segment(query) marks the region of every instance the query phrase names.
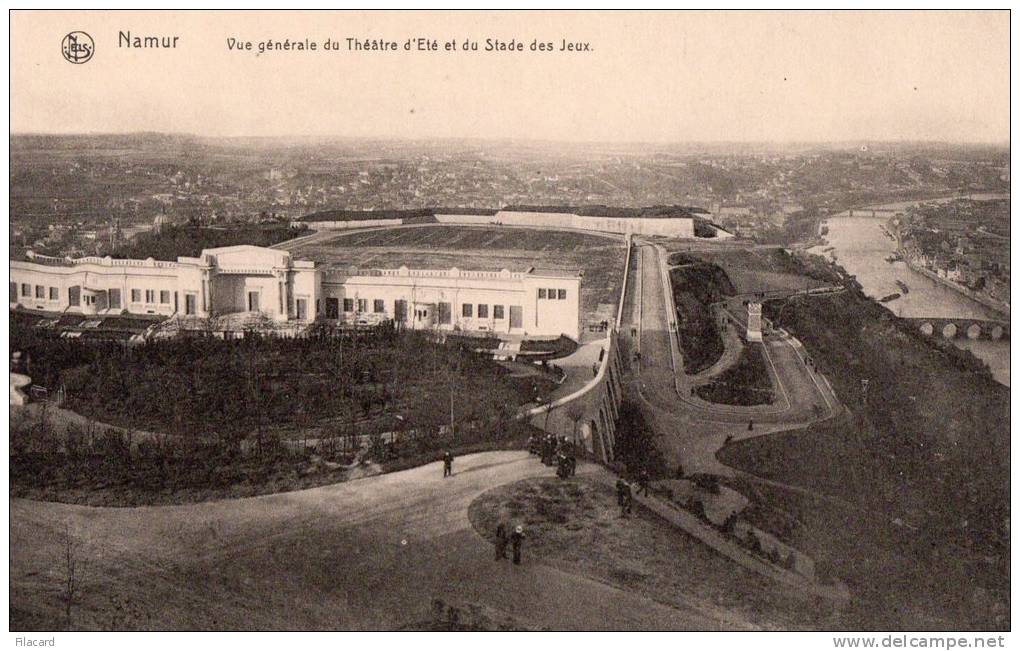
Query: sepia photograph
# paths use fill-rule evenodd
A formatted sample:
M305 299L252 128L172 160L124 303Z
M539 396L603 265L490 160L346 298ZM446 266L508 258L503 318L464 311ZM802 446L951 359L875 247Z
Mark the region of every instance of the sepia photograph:
M1010 241L1010 10L46 10L10 9L9 17L9 265L8 622L14 647L121 648L182 646L175 637L126 638L122 632L403 632L400 644L446 645L446 632L489 632L469 644L521 644L511 632L685 632L699 641L783 648L1004 648L1011 630ZM315 639L314 649L381 641L333 635ZM262 639L256 648L277 649L303 638ZM187 646L215 649L226 642L201 636ZM695 643L680 634L655 644Z

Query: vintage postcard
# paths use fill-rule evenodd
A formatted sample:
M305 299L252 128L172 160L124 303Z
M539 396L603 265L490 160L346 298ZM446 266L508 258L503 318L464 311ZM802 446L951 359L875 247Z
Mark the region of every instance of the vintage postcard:
M781 647L1005 647L1011 627L1010 580L1010 15L1008 11L12 11L10 15L9 258L9 624L15 646L55 646L77 631L814 631L784 638Z

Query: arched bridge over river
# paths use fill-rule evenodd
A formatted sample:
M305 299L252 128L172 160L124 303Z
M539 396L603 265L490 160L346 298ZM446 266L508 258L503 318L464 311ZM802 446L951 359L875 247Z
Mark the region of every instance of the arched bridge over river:
M950 339L962 338L1000 340L1010 338L1010 323L1006 321L999 321L961 318L910 318L905 320L915 325L922 334Z

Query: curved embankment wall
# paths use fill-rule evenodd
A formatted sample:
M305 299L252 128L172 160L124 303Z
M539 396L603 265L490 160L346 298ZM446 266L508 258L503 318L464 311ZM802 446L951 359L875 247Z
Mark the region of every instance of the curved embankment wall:
M623 234L633 234L691 239L695 237L693 219L686 217L667 218L645 217L607 217L580 215L572 213L543 212L500 211L494 214L481 215L475 214L434 214L435 221L442 224L523 226L582 230ZM293 225L303 225L315 230L349 229L386 226L398 226L409 222L401 218L369 220L293 222Z
M403 224L404 220L400 218L394 218L392 219L352 220L342 221L331 220L319 221L311 221L307 222L297 221L292 222L292 226L306 226L311 229L316 230L325 230L348 229L363 228L383 226L398 226Z
M684 238L694 238L693 219L687 218L602 217L577 215L573 213L500 211L493 215L461 215L435 214L436 220L441 223L456 223L482 225L494 224L576 229L624 234L629 233Z
M623 362L620 351L618 332L621 323L633 248L631 239L628 235L624 276L615 327L611 327L603 344L598 373L591 382L572 394L560 398L547 405L531 409L527 414L531 425L560 437L577 438L582 442L586 450L602 463L610 463L614 458L615 441L620 408L623 394ZM575 372L585 372L580 368Z

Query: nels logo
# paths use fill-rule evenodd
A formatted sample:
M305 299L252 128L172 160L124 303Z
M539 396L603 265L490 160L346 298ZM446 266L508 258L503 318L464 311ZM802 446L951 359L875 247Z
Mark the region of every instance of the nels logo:
M63 57L69 62L75 64L81 64L85 63L91 59L94 53L95 49L94 41L90 35L82 31L72 31L63 38L61 46Z

